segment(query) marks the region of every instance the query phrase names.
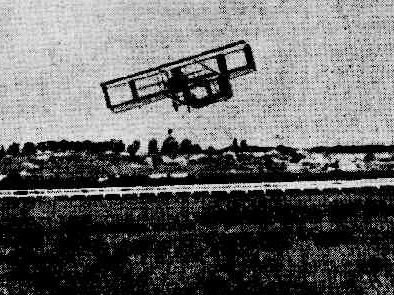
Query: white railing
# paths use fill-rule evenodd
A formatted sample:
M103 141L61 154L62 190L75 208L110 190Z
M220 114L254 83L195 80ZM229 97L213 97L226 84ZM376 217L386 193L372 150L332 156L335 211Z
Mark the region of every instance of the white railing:
M145 194L174 193L186 192L190 193L199 192L206 192L210 193L218 191L226 192L239 191L247 192L252 191L265 191L279 190L285 192L289 190L316 190L335 189L339 190L347 188L364 188L368 187L375 188L379 188L382 186L394 186L394 178L379 178L377 179L343 180L338 181L334 180L326 181L306 181L247 183L221 184L205 184L183 185L153 186L117 187L90 188L68 189L47 189L25 190L0 190L0 198L9 197L19 198L34 197L47 197L51 198L60 196L71 197L77 195L82 195L87 197L93 195L104 195L116 194L121 197L128 194L132 194L136 195Z

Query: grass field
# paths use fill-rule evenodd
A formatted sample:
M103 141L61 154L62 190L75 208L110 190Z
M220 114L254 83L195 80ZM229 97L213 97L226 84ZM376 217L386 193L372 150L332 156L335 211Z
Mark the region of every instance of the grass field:
M104 199L99 195L86 197L76 195L72 199L62 198L51 199L39 198L1 199L0 294L130 294L137 293L160 294L393 294L394 245L392 231L394 224L394 188L386 187L382 189L365 188L361 189L286 191L249 192L177 193L126 195L121 199L114 195Z

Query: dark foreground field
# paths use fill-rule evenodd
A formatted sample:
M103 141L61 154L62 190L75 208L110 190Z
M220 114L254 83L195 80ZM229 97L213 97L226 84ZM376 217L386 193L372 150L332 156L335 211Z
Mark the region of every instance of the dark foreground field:
M17 199L4 198L0 200L1 223L0 252L0 294L239 294L393 294L394 238L392 229L394 224L394 188L356 189L316 191L275 191L240 193L195 193L129 195L121 199L112 194L105 199L98 195L88 197L76 196L72 199L21 198Z

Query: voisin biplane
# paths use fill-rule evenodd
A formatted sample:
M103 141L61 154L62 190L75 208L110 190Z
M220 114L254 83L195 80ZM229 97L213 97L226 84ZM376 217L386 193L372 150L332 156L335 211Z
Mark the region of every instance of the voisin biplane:
M146 105L165 98L170 98L173 102L174 109L177 111L179 106L185 105L190 112L190 108L201 108L217 102L227 100L233 96L232 86L229 80L255 71L256 67L251 48L245 41L228 44L228 45L204 52L153 68L132 74L128 76L115 79L101 83L107 107L116 113Z

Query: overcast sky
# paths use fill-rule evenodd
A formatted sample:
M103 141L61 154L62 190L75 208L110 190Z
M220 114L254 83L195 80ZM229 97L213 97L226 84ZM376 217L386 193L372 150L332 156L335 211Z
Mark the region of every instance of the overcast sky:
M49 139L98 140L121 138L127 143L140 138L144 147L151 136L162 140L168 128L173 128L178 139L188 137L204 146L225 146L235 137L248 140L251 144L270 145L283 144L301 147L319 145L383 143L392 145L394 137L394 57L394 1L364 0L227 0L196 1L122 0L0 0L0 50L1 144L7 145L12 142L41 141ZM258 72L233 81L234 96L231 100L188 113L184 107L176 114L168 99L139 109L115 115L106 108L100 86L101 82L242 39L250 43L254 51Z

